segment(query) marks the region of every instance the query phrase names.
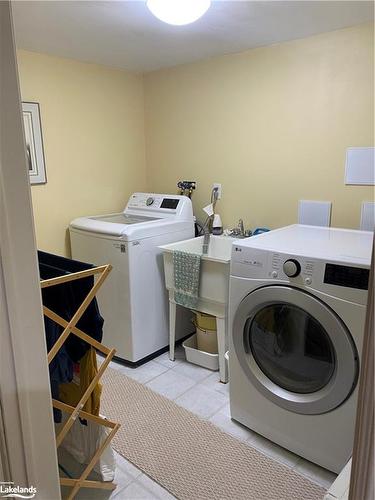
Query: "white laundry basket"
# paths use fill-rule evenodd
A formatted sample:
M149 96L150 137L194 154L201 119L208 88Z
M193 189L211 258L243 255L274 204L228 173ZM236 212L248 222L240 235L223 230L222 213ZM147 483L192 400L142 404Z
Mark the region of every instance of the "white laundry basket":
M197 334L194 334L186 340L182 344L184 348L187 361L209 369L216 372L219 368L219 357L217 353L210 353L197 349Z

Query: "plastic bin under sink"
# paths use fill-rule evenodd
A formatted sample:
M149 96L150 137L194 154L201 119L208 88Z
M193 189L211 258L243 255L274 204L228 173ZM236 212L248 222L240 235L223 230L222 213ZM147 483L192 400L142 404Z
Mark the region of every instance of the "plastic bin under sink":
M213 371L218 371L219 367L219 355L201 351L197 349L197 337L195 333L192 336L185 340L182 344L184 348L187 361L200 366L204 367Z

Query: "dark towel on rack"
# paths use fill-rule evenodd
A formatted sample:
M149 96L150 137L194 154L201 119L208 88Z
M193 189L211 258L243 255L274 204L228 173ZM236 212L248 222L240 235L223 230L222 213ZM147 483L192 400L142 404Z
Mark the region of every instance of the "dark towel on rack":
M71 319L79 307L82 303L94 284L94 276L80 279L42 289L42 296L43 304L62 317L67 321ZM101 343L103 332L103 325L104 321L100 314L95 297L89 304L81 318L77 323L77 327L90 336ZM77 265L77 261L72 261L75 265L69 270L47 264L40 260L39 265L40 275L41 279L47 279L70 274L70 273L84 270L92 268L93 266L81 263L78 263L85 267L80 269ZM78 362L85 354L90 346L83 340L74 335L70 335L66 342L68 352L74 362Z
M68 321L72 318L94 284L94 276L72 281L42 289L42 300L44 305ZM54 398L58 398L58 387L60 383L70 382L73 377L73 362L78 362L91 346L71 333L49 366L52 394ZM90 269L94 266L44 252L39 251L38 255L40 275L41 279L48 279ZM100 343L102 339L103 325L104 321L99 312L95 297L86 309L76 326ZM62 333L63 328L45 316L45 325L47 346L48 352ZM61 420L61 414L55 410L54 414L56 423Z

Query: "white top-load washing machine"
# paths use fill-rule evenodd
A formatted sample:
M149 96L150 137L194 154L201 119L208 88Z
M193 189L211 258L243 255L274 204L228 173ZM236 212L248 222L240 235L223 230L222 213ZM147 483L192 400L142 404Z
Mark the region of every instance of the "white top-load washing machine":
M129 199L124 212L120 213L77 218L70 223L70 237L73 258L98 265L111 264L113 269L104 285L98 293L98 300L101 313L104 319L104 342L117 350L116 357L125 362L138 364L168 346L168 300L164 280L162 252L158 246L194 237L194 221L191 200L185 196L148 193L134 193ZM183 330L183 319L179 336L189 333Z
M232 418L283 447L332 471L339 472L352 454L357 399L359 367L364 329L369 273L373 234L368 232L298 225L294 225L244 240L238 240L233 244L230 276L229 332L230 342L230 402Z

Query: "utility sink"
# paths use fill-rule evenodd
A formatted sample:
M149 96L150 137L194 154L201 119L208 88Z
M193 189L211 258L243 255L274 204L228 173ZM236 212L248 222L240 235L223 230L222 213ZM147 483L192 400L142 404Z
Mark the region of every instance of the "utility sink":
M199 237L161 246L164 257L164 266L166 286L169 291L174 291L173 251L177 250L200 255L202 256L200 290L199 294L203 309L198 309L204 311L206 302L212 302L226 306L228 301L229 279L229 265L231 257L231 252L232 244L235 239L230 237L210 235L210 237L207 254L203 254L203 248L204 236Z
M228 382L228 374L225 359L225 353L228 348L227 321L228 306L230 261L232 244L235 238L210 235L207 253L203 253L204 236L161 246L163 252L165 281L169 294L170 313L169 356L171 360L175 360L176 318L176 310L174 278L173 251L184 251L189 253L201 255L201 266L199 299L195 310L216 316L220 381L224 383Z

